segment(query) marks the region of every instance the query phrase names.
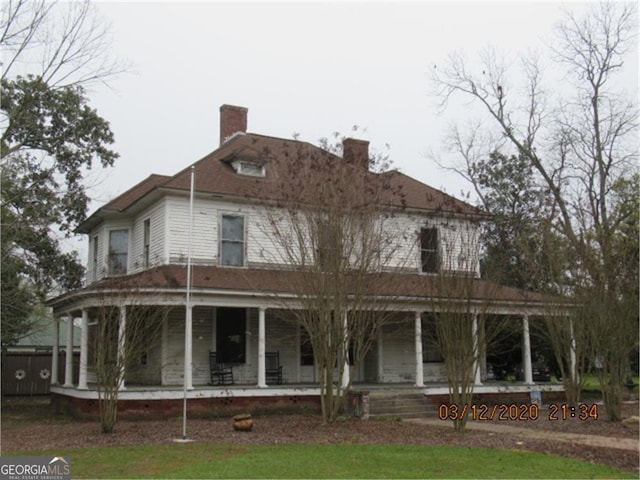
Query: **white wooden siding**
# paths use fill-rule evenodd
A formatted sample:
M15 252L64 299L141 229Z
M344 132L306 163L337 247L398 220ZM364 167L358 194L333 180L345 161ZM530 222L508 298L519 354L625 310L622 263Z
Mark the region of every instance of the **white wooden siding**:
M446 370L444 364L441 362L430 362L423 364L423 372L424 382L440 382L444 383L447 382Z
M163 341L163 348L162 381L162 385L183 385L184 379L184 343L185 311L184 307L172 309L167 319L166 337Z
M192 368L192 380L194 385L201 385L208 384L210 380L209 351L214 350L213 335L214 307L194 307L192 314L192 353L193 357Z
M479 274L479 247L478 240L479 228L477 224L466 220L424 216L422 215L400 213L384 220L386 228L396 233L394 241L383 250L385 258L391 257L384 266L388 269L404 269L415 272L421 270L420 229L433 227L438 228L440 267L444 271L461 271Z
M444 271L469 272L479 274L478 226L471 221L405 213L397 213L380 219L380 228L389 234L380 252L380 262L383 270L396 271L421 272L420 229L426 227L436 227L439 233L440 268ZM288 255L283 252L282 242L276 239L274 221L282 236L292 231L287 215L272 209L272 215L265 214L264 208L214 199L196 198L194 204L192 251L193 264L218 265L220 217L224 214L242 215L245 219L245 266L266 268L286 265ZM99 235L100 260L97 278L101 278L107 273L108 231L118 228L130 228L129 239L130 244L128 272L132 273L143 269L143 256L144 220L150 219L151 236L150 249L150 266L169 263L186 263L189 245L189 200L185 197L168 196L139 214L133 220L106 221L88 235L92 243L94 235ZM88 282L93 279L92 250L89 247Z
M200 199L195 199L193 213L192 260L194 264L204 264L213 265L217 264L218 222L219 207L216 202ZM168 210L169 254L169 262L174 263L186 263L189 251L189 202L188 198L168 197L166 202Z
M384 326L382 330L383 334L383 367L381 383L415 383L415 343L413 326L411 320L399 324L395 323Z
M98 270L95 279L96 281L101 279L108 275L108 265L109 231L116 230L125 229L129 230L128 241L128 256L127 273L131 273L132 263L131 255L132 245L132 221L125 219L106 221L90 233L89 237L92 241L97 234L99 241L99 245ZM87 283L94 282L93 273L92 257L93 253L92 248L89 248L89 263L87 269Z
M383 365L382 378L377 379L381 383L415 383L416 365L414 327L413 319L408 319L399 323L393 323L383 326L382 332L382 361ZM423 363L423 381L428 382L446 382L446 376L443 363L439 362Z
M104 232L104 228L102 226L92 231L89 235L89 255L88 259L86 283L88 284L98 280L104 277L106 270L103 261L106 255L105 248L106 248L105 243L107 238ZM94 265L94 242L97 237L98 243L98 248L96 265Z
M150 220L150 238L149 267L153 267L167 262L165 255L165 239L164 235L165 231L165 214L166 204L163 199L149 208L138 214L134 220L132 229L130 233L131 237L131 247L130 258L131 274L144 269L144 223L146 219Z
M296 383L301 381L299 376L300 358L298 345L299 339L298 330L298 326L286 320L279 314L267 310L265 318L266 332L266 339L265 352L279 352L279 360L281 365L283 365L283 383ZM257 357L257 347L256 349L256 359Z
M382 331L382 348L375 347L368 355L364 365L359 372L351 371L352 380L385 383L415 383L415 344L412 318L402 322L386 325ZM161 352L157 348L149 353L149 366L131 369L127 374L127 381L148 384L161 381L163 385L183 385L184 365L184 337L185 311L183 307L173 308L168 317ZM316 383L318 379L314 366L300 366L299 328L282 316L282 312L267 309L265 321L266 327L266 351L278 351L283 369L283 383ZM210 382L209 351L215 349L215 307L193 307L193 348L192 379L194 385L206 385ZM233 365L234 381L240 385L256 385L258 376L258 309L248 309L246 334L246 363ZM424 363L424 382L446 382L443 363ZM382 353L382 376L378 377L377 364Z
M144 385L158 385L161 381L162 358L161 353L161 344L155 344L147 352L147 365L142 365L139 361L139 359L133 359L133 365L129 365L125 372L125 386L129 383Z
M479 275L479 245L478 241L479 229L477 225L467 221L457 220L440 220L439 223L441 263L440 268L445 271L460 272L474 272Z

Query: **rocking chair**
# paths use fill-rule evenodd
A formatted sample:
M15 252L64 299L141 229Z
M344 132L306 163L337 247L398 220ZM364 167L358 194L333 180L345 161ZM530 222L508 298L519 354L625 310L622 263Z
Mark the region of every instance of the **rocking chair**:
M217 362L217 357L216 352L211 351L209 352L210 368L210 372L211 378L209 384L212 385L230 385L234 384L233 374L232 367Z
M275 352L265 352L266 379L268 383L273 382L277 384L282 384L282 371L283 367L279 362L279 352L277 351Z

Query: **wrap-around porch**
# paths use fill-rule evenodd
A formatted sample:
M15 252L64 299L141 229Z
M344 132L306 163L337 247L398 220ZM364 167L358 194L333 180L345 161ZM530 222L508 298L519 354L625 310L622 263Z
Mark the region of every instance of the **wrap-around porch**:
M146 390L148 397L171 397L186 388L189 397L227 395L231 392L244 395L259 395L295 394L297 390L319 393L318 373L308 341L302 329L286 319L286 312L274 307L196 305L189 310L182 306L172 306L163 322L160 340L139 355L139 360L125 370L120 387L122 400ZM401 320L381 329L373 347L357 370L352 367L346 369L341 382L345 385L351 382L353 390L364 386L396 387L409 386L415 390L440 391L447 386L442 363L423 334L424 310L397 312ZM92 307L87 306L78 310L71 310L55 319L51 382L54 392L84 396L79 392L95 390L95 376L91 366L91 342L95 325ZM523 382L496 382L487 377L486 361L480 355L475 370L474 391L516 389L540 390L534 384L528 312L516 317L506 311L521 328ZM221 360L233 369L233 384L212 386L210 352L216 352ZM75 317L81 328L79 371L78 381L74 384L72 349L68 347L73 344L73 324ZM268 352L277 352L282 371L282 384L268 381L266 359ZM118 348L124 348L127 331L127 305L118 308ZM64 378L58 378L58 353L61 346L66 344ZM472 317L473 334L478 337L477 318Z

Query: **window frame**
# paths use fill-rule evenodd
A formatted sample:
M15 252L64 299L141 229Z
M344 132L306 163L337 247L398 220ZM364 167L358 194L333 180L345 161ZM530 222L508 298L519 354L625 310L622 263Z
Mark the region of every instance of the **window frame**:
M143 221L143 268L149 268L150 264L150 253L151 231L151 222L149 217Z
M92 272L91 277L92 281L96 281L98 277L99 252L99 235L93 235L92 256Z
M130 230L127 226L123 228L113 228L108 231L108 271L110 276L125 275L128 273L129 269L130 237ZM126 252L114 252L112 249L112 235L117 232L126 232ZM118 260L118 264L122 263L121 270L116 271L113 257L119 255L125 255L124 263Z
M311 338L307 330L302 326L300 326L300 366L315 366L315 356L313 346L311 342Z
M436 274L440 272L440 253L439 249L440 243L440 237L439 228L426 226L421 228L419 232L420 258L419 257L420 263L419 265L420 273L432 274ZM426 236L429 231L430 237Z
M246 266L246 242L247 234L246 215L235 213L223 213L220 214L219 226L218 257L218 263L220 266L241 268ZM228 239L223 237L224 229L224 223L226 217L238 218L242 219L242 240L239 240L231 238ZM240 264L224 263L224 248L225 244L235 245L240 244L241 246L241 252L242 258Z
M265 178L265 168L263 164L256 162L244 161L240 161L239 164L238 173L242 175L260 178Z

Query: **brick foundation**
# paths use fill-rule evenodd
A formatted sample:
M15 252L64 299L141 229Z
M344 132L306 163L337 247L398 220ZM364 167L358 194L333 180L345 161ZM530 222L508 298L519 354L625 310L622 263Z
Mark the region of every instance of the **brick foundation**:
M320 413L320 398L316 396L283 396L281 397L241 397L189 399L187 403L188 414L189 418L206 418L231 417L239 413L250 413L254 415L273 413ZM120 400L118 406L118 419L135 420L164 419L181 416L183 412L183 399L174 399L170 400ZM76 418L87 419L97 419L99 415L99 401L91 399L82 399L51 393L51 402L56 412L63 412Z

